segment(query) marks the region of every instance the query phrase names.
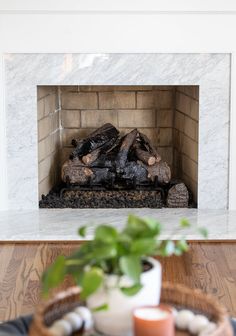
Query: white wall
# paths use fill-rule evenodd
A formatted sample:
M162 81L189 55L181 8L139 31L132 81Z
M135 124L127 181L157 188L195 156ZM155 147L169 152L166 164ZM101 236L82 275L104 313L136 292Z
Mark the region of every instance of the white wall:
M232 78L233 86L236 81L236 66L234 62L234 56L236 52L236 41L235 37L236 25L236 1L179 1L177 6L175 1L118 1L119 5L114 1L81 1L77 0L65 1L54 0L49 1L11 0L1 0L0 5L0 54L2 59L4 53L38 53L42 52L55 53L98 53L109 52L113 53L140 52L153 52L157 53L168 52L184 53L191 52L195 53L214 52L218 53L223 52L232 53L233 59ZM3 74L3 63L1 60L0 65L0 170L0 209L8 208L4 198L6 183L6 172L4 164L6 157L4 130L4 95L1 78ZM232 140L231 157L230 207L236 209L236 151L235 93L233 91L231 106L232 113L231 120L231 136ZM135 12L128 12L134 8ZM171 9L171 13L165 12Z
M148 0L145 1L141 0L89 0L40 0L42 1L34 0L0 0L0 10L15 11L15 10L28 11L46 11L50 10L55 11L107 11L170 11L211 11L215 12L220 11L229 11L236 10L236 4L234 0L228 0L224 1L220 0L206 0L202 1L190 0Z

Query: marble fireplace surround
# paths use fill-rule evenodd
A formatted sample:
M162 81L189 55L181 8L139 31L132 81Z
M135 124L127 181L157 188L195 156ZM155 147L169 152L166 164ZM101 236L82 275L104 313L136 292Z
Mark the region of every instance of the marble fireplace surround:
M9 209L38 209L38 164L37 141L37 85L200 85L199 124L198 191L198 209L227 209L228 205L229 153L230 77L231 62L230 54L5 54L4 60L5 72L5 90L7 150L7 169L8 203Z

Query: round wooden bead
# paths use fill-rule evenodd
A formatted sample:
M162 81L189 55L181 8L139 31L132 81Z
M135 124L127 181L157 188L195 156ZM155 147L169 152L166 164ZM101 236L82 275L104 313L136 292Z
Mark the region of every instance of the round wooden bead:
M87 330L91 329L93 325L93 320L92 315L89 309L85 307L79 306L81 307L77 307L74 311L76 313L81 317L84 322L84 329Z
M217 327L216 323L212 322L209 322L207 326L200 332L199 336L204 336L211 335L211 333L215 331Z
M182 310L178 312L176 317L175 319L175 323L178 329L182 330L186 330L188 327L189 323L193 320L194 316L194 315L191 311L187 310Z
M63 316L63 320L64 320L68 321L71 325L72 326L72 330L75 331L81 329L82 325L83 325L83 321L80 315L74 312L71 312Z
M191 331L189 332L195 335L200 333L201 332L208 326L209 322L209 320L203 315L195 315L193 319L190 322L188 326L188 330Z
M50 326L49 331L55 336L69 336L72 332L72 327L70 323L68 321L64 320L61 319L56 321Z

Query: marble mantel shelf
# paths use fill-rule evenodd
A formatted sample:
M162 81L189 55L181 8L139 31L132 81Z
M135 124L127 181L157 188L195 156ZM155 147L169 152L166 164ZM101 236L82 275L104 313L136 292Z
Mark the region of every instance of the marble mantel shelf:
M188 218L194 227L205 226L209 231L209 240L236 240L236 211L216 210L178 209L97 209L41 209L30 211L4 211L0 212L0 241L22 241L26 242L35 241L68 241L81 240L76 233L79 226L91 223L95 225L103 223L110 223L119 228L123 226L129 213L133 213L142 216L148 216L156 218L162 223L165 229L161 237L162 239L166 239L177 225L180 218ZM202 238L192 229L185 231L188 240L201 240ZM172 239L177 239L181 237L184 232L178 232ZM89 234L89 238L93 237L90 229Z

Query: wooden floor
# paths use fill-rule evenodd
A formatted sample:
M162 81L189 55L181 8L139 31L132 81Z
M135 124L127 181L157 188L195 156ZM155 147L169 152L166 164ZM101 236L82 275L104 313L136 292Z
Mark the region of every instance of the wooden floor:
M16 317L22 314L32 313L40 298L40 278L43 271L59 254L68 255L73 250L77 248L80 243L38 243L22 244L2 243L0 246L0 320L5 320ZM227 308L231 315L236 316L236 243L212 243L192 243L189 253L181 257L172 257L161 260L163 267L163 279L185 284L194 288L198 288L217 297Z

